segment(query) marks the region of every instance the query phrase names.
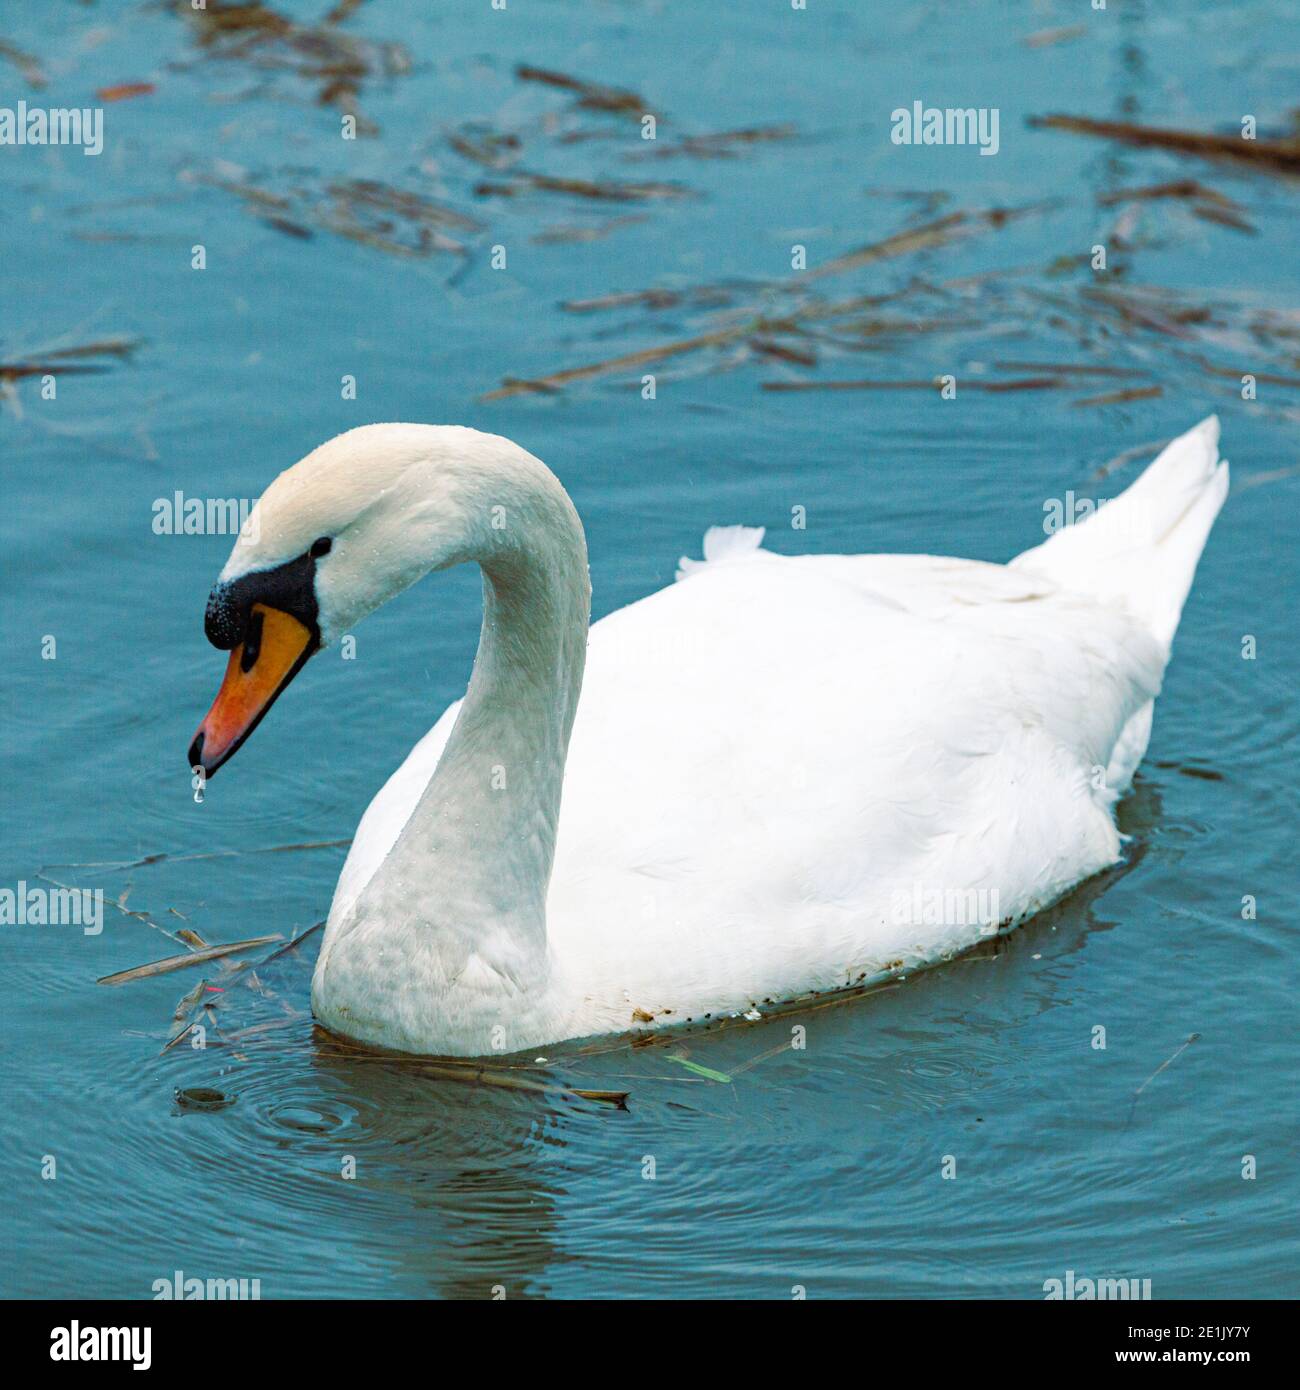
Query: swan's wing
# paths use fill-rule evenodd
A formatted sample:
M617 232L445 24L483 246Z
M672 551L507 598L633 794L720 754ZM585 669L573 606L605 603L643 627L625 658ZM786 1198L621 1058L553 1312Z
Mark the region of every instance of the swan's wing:
M1127 724L1156 694L1164 662L1158 644L1126 613L1002 567L924 557L820 557L792 560L756 553L693 571L686 580L612 615L593 627L586 680L571 747L548 912L552 947L594 997L609 998L622 977L659 987L659 997L635 1000L636 1007L686 1009L730 981L738 1001L831 986L898 962L934 958L979 939L982 923L899 923L890 916L895 895L914 887L997 890L1003 920L1037 910L1119 854L1105 770Z

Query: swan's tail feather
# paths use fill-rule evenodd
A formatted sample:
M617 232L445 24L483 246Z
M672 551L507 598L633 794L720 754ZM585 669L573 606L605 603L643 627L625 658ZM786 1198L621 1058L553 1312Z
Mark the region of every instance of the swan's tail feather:
M1119 600L1144 621L1167 650L1171 644L1201 553L1228 490L1228 465L1218 457L1219 420L1213 415L1171 442L1131 486L1079 524L1062 527L1044 543L1018 556L1011 565L1046 576L1069 588Z
M680 558L675 578L679 581L685 579L689 574L705 567L739 557L750 556L759 550L765 535L765 528L739 525L709 527L703 538L703 561L684 556Z

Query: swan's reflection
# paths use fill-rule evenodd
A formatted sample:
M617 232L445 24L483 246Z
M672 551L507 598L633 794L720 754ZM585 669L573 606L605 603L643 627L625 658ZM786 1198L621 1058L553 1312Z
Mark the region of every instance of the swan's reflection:
M545 1273L557 1257L559 1187L543 1155L548 1145L563 1145L564 1101L534 1092L505 1091L447 1079L417 1062L341 1050L329 1034L316 1030L312 1065L331 1094L354 1110L357 1118L347 1143L356 1156L356 1185L383 1219L364 1239L364 1259L383 1268L387 1295L477 1299L514 1298L545 1292Z

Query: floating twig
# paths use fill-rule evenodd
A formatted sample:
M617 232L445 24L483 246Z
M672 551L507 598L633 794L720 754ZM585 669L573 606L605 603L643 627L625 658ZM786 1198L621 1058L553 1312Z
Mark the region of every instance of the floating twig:
M1061 364L998 360L993 365L999 370L1058 374L1066 376L1082 375L1119 378L1150 375L1146 369L1124 368L1098 364Z
M73 375L100 374L110 369L106 363L81 363L80 359L100 357L129 358L139 345L139 341L120 338L112 338L95 342L67 347L38 349L24 355L23 359L0 363L0 381L10 381L38 375Z
M179 932L174 933L155 921L142 911L128 909L118 901L106 897L105 901L122 915L138 920L158 931L178 945L188 944ZM56 887L68 891L79 891L49 876L43 868L36 872L36 877L52 884Z
M1125 403L1138 400L1154 399L1163 395L1163 387L1159 385L1130 388L1087 398L1082 398L1071 402L1072 408L1084 408Z
M323 928L326 924L323 918L287 942L262 960L259 964L264 966L293 951L305 940Z
M762 390L777 392L830 390L941 390L944 384L942 375L931 378L887 381L867 379L796 382L768 381L760 383ZM1060 389L1065 383L1057 376L1041 376L1015 379L1002 382L962 378L958 386L959 391L978 391L992 393Z
M1109 206L1132 201L1166 199L1193 199L1214 203L1222 207L1239 210L1241 205L1194 179L1188 178L1139 187L1116 190L1100 195L1097 200L1100 205Z
M685 136L674 142L656 141L646 149L634 151L624 157L630 159L674 158L682 156L700 159L734 158L744 148L760 144L797 139L797 128L791 124L760 126L695 136Z
M480 397L483 402L524 394L554 391L572 382L601 376L627 368L641 366L698 350L704 347L721 345L745 338L757 327L756 323L724 328L695 337L632 352L598 362L556 372L532 379L507 378L500 387Z
M95 94L98 100L107 104L155 93L156 89L154 83L144 82L118 84L98 89Z
M597 201L636 202L657 199L677 199L697 196L692 190L680 184L648 181L637 182L559 177L528 171L517 171L510 174L510 182L483 181L475 185L474 192L480 196L499 196L512 197L527 189L558 193Z
M452 132L446 137L450 146L463 157L484 167L497 170L507 168L518 159L522 144L518 136L512 133L502 133L479 125L471 125Z
M1199 355L1191 358L1208 373L1215 376L1241 381L1244 376L1250 375L1258 382L1292 388L1300 389L1300 377L1260 371L1252 369L1236 369L1217 366Z
M166 958L105 976L96 980L99 985L117 985L182 969L201 963L283 940L282 932L241 941L208 947L204 949Z
M837 257L801 273L797 280L805 282L836 274L881 260L945 244L957 236L969 233L969 216L966 212L957 211L918 227L905 230Z
M0 39L0 56L17 68L29 86L38 89L47 86L48 80L39 59L6 40Z
M523 64L516 67L515 74L519 80L539 83L576 93L577 105L586 109L619 114L627 114L639 117L645 114L658 115L636 92L588 82L553 70Z
M1026 46L1032 48L1050 47L1063 42L1071 41L1086 34L1087 28L1083 23L1036 31L1025 37L1023 41Z
M1239 135L1217 135L1172 129L1143 126L1128 122L1099 120L1071 115L1053 114L1041 117L1028 117L1027 124L1032 128L1058 129L1115 140L1132 146L1162 148L1178 153L1212 159L1229 159L1264 170L1300 174L1300 138L1274 139L1246 139Z

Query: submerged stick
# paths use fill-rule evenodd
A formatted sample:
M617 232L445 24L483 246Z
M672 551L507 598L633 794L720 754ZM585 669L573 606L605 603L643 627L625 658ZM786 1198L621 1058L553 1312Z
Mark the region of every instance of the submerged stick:
M1192 1032L1167 1060L1161 1064L1137 1089L1134 1093L1129 1118L1130 1124L1138 1101L1143 1091L1185 1051L1191 1044L1200 1039L1201 1035L1197 1032Z

